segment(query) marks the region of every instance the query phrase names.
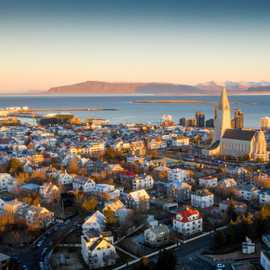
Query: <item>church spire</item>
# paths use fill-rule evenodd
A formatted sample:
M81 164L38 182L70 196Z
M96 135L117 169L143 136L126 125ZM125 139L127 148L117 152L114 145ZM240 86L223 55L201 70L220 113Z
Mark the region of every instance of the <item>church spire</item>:
M224 87L222 91L217 109L217 116L215 128L215 135L214 142L219 141L222 137L226 129L230 129L231 127L231 122L230 105L226 88Z
M230 110L230 106L227 92L226 88L224 87L221 94L219 104L219 110Z

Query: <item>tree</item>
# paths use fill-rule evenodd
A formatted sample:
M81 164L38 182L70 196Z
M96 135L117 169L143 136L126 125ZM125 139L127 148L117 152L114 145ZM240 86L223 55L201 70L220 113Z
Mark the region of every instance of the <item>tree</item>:
M106 218L106 223L107 223L111 225L116 224L117 222L117 218L114 211L109 207L106 207L103 212L103 213Z
M143 257L138 265L135 269L138 270L150 270L151 268L149 264L149 261L147 257Z
M21 185L29 181L30 179L29 174L24 172L20 172L16 177L16 181L17 185Z
M89 199L85 199L82 204L82 208L87 211L92 211L96 209L98 202L96 198L87 198Z
M72 174L78 174L79 170L78 160L77 158L73 158L69 161L68 168L68 172Z
M16 174L20 172L21 170L22 172L22 164L20 160L15 158L11 158L9 164L9 172L12 174Z
M265 205L261 208L260 213L260 219L265 220L270 219L270 205Z

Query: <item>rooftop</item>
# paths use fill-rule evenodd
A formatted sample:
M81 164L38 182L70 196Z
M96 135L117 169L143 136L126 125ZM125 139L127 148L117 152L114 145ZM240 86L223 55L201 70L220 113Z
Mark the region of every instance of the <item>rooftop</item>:
M223 137L223 138L228 139L233 139L238 140L249 141L253 138L256 133L256 130L238 129L227 129L224 134Z

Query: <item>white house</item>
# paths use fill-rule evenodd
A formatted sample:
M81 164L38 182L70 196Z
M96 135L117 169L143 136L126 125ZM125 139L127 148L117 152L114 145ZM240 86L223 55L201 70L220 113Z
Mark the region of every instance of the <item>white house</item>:
M104 184L96 184L93 190L93 193L95 193L103 198L107 198L107 200L113 200L118 199L120 195L120 192L117 188L116 190L114 185Z
M250 201L254 199L255 200L257 199L259 195L259 191L254 185L250 184L246 185L243 185L238 187L239 195L240 199L247 200L245 201Z
M94 180L89 178L84 184L82 188L83 188L83 192L87 193L92 192L95 188L95 186L96 184Z
M61 173L58 178L58 183L59 185L63 185L72 184L73 180L73 176L72 176L65 171L65 173Z
M270 204L270 191L268 190L262 190L264 191L260 191L259 194L259 203L263 205L266 204Z
M152 176L150 175L143 175L139 176L135 176L132 180L132 190L147 189L145 190L152 189L154 185L154 180Z
M183 136L176 136L178 137L174 137L172 140L172 146L176 147L180 147L185 145L189 145L190 141L189 137Z
M115 264L117 257L117 253L115 248L113 244L112 243L112 237L108 237L100 235L101 236L95 237L97 236L87 238L86 236L82 235L81 238L81 250L82 256L86 264L89 265L89 269L96 269L111 266Z
M217 177L211 176L206 176L208 177L203 177L199 178L199 185L204 188L212 188L217 186L218 181Z
M188 179L189 175L189 172L186 170L179 168L175 168L173 169L169 169L168 172L168 181L180 181L182 182Z
M177 212L175 217L173 220L173 229L178 232L182 234L187 236L196 233L202 232L203 220L201 215L199 211L194 209L185 209L187 210L179 211Z
M147 192L143 189L135 191L129 193L128 196L128 206L131 208L135 209L148 210L150 205L149 203L150 199L150 197Z
M0 191L9 191L16 186L16 179L11 176L10 174L6 173L0 173Z
M168 227L166 225L162 224L154 224L144 231L144 239L145 243L153 247L158 247L164 245L169 242L170 238L170 231Z
M92 230L96 231L101 233L105 228L106 223L106 219L104 215L99 211L96 211L95 213L85 220L86 221L82 224L82 228L83 234L88 234L86 233Z
M48 203L52 202L54 200L58 200L60 196L60 191L59 187L50 182L48 183L44 183L41 187L40 185L39 193L41 197L42 200Z
M236 186L237 184L236 180L233 178L225 178L219 181L219 185L225 188L231 188Z
M209 191L206 189L202 190L198 190L195 192L191 194L191 203L193 207L200 208L206 208L210 207L214 205L214 194Z

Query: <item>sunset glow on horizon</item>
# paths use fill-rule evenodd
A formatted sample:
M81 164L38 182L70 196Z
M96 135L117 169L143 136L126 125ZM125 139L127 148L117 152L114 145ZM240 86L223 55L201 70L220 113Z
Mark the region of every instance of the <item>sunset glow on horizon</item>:
M214 1L159 1L103 1L103 5L97 1L81 1L45 1L41 3L34 1L0 1L0 33L1 37L0 48L0 92L12 91L45 90L51 87L81 82L89 80L137 82L164 82L193 84L213 80L221 83L226 80L239 81L270 81L270 20L269 15L270 1L258 1L251 3L244 1L225 1L221 3Z

